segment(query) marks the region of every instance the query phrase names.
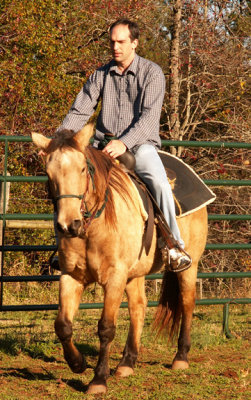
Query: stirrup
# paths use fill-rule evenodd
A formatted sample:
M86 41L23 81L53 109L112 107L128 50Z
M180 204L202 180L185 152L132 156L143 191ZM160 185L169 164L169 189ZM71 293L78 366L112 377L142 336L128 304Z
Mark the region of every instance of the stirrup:
M162 260L165 265L166 269L171 272L175 272L176 273L181 272L187 269L191 266L192 262L192 259L184 249L174 248L177 253L177 259L173 260L171 254L170 255L170 250L162 237L161 236L158 240L158 246L161 252Z
M192 260L188 253L183 249L173 248L175 249L173 249L169 250L169 254L170 262L167 266L167 268L168 270L176 273L181 272L189 268L190 268L191 264L192 264ZM173 250L177 253L176 254L177 258L173 259L172 258L171 252Z

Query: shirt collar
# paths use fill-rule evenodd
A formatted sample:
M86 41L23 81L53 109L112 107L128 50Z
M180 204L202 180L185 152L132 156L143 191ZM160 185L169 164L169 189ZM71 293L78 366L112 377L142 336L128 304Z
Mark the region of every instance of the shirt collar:
M139 57L135 52L135 56L132 62L129 66L126 71L126 74L131 73L134 75L136 75L138 63ZM115 61L113 60L112 59L111 64L110 72L114 72L120 75L118 68Z

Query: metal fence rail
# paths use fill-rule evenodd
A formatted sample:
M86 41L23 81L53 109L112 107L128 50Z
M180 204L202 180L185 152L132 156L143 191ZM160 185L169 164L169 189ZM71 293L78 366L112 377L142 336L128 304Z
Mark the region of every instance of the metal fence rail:
M223 319L222 324L223 332L227 338L232 338L234 337L230 331L229 326L229 308L231 304L251 304L251 298L214 298L212 299L200 299L196 300L196 305L223 305ZM14 312L21 311L54 311L58 310L58 304L33 304L31 305L0 305L0 311L10 311ZM36 276L2 276L2 282L58 282L60 278L60 275L45 275L43 276L40 275ZM232 272L210 273L197 273L197 279L214 278L251 278L251 272L247 271L245 272ZM80 310L97 309L103 309L103 303L82 303L78 306ZM161 279L164 274L153 274L145 276L147 280ZM147 307L154 307L158 306L158 301L148 301ZM128 308L128 303L126 302L122 302L119 308Z
M53 214L7 214L5 201L6 195L6 184L9 182L40 182L45 183L49 179L45 176L7 176L8 143L19 142L30 143L32 138L23 136L0 136L0 142L4 142L5 146L5 157L3 174L0 178L0 184L3 183L3 211L0 215L0 221L2 221L3 229L5 229L6 221L24 220L53 221ZM53 276L5 276L3 269L4 257L2 257L2 261L0 279L1 292L0 301L0 311L21 311L58 310L58 304L6 305L2 305L3 284L9 282L51 282L59 280L59 275ZM162 140L162 146L169 146L198 147L223 148L251 149L251 143L227 142L189 141L184 141ZM238 298L233 299L229 298L219 299L214 299L201 299L196 301L196 305L204 305L223 304L223 329L227 337L232 337L228 327L229 304L251 304L251 298ZM24 246L18 245L5 245L0 243L0 250L2 253L10 251L52 251L56 250L56 246L52 245L28 245ZM198 273L198 279L213 278L251 278L251 272L212 273ZM216 186L251 186L251 180L204 180L205 184ZM206 244L206 250L247 249L251 249L251 244L235 243L230 244ZM236 214L222 215L212 214L208 216L208 220L251 220L251 215L234 215ZM103 307L103 303L81 303L79 309L98 309ZM161 274L152 274L145 278L150 280L163 278ZM150 300L147 307L155 307L158 303ZM127 307L127 302L123 302L120 307L124 308Z

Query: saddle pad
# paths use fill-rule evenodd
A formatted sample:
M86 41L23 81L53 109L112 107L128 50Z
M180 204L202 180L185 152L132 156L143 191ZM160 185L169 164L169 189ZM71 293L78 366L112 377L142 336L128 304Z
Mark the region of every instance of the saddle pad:
M181 208L181 213L176 204L176 213L177 217L181 217L191 213L209 204L215 200L216 196L205 184L194 171L192 168L177 157L163 151L157 151L160 157L164 166L168 177L171 181L175 179L173 191L174 195L178 201Z

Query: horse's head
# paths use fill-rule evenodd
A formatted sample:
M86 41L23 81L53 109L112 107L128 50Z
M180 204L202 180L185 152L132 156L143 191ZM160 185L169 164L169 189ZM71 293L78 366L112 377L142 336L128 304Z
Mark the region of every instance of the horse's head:
M81 236L82 228L82 217L80 209L82 200L88 188L89 181L88 178L88 168L85 155L85 151L93 132L93 125L89 124L82 130L75 134L70 131L64 131L59 133L55 139L50 139L38 133L32 133L32 139L34 143L46 156L46 171L49 179L49 183L52 196L57 205L58 216L57 223L57 227L60 233L72 237Z

